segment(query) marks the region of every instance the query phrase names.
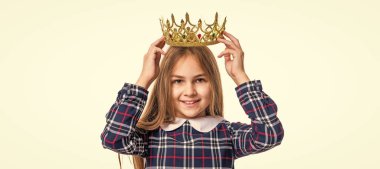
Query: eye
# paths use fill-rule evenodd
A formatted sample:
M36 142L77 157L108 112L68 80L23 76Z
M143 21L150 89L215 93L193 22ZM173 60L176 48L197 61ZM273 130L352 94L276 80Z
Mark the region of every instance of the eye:
M207 81L203 78L198 78L200 79L196 79L197 84L198 83L201 83Z
M171 82L174 84L178 84L182 82L182 80L178 79L174 80Z

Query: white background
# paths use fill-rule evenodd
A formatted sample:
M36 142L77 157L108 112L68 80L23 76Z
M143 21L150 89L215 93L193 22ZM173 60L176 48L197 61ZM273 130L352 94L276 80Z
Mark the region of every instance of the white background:
M109 110L124 82L136 82L141 69L143 56L152 42L161 36L159 17L169 18L172 12L180 20L188 11L191 19L196 21L200 18L209 22L213 21L215 12L219 12L220 20L227 16L226 30L239 39L246 56L245 64L247 73L251 79L258 79L262 81L264 91L274 99L279 109L278 115L285 129L285 137L281 145L267 152L241 158L236 161L236 168L263 168L268 169L289 168L297 169L344 168L349 169L366 168L378 168L379 136L379 77L380 45L379 2L374 0L328 0L310 1L294 0L280 1L268 0L166 1L109 0L105 1L81 0L54 1L50 0L0 1L0 135L0 168L37 168L46 169L89 168L93 169L118 168L117 154L101 147L100 135L105 125L105 114ZM234 93L235 85L225 72L223 59L217 59L222 73L225 102L225 118L231 121L249 122ZM225 48L221 43L210 47L216 56ZM131 164L127 156L123 156L123 167L131 168Z

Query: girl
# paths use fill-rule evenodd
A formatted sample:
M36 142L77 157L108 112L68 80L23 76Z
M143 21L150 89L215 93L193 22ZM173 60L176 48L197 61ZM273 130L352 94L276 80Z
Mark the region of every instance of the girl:
M218 38L218 42L223 43L227 48L217 56L220 58L225 57L225 67L228 74L237 85L235 89L240 102L251 123L230 122L223 118L223 101L221 80L215 57L207 46L195 47L169 47L166 53L162 49L166 43L163 36L152 44L144 58L144 64L139 78L135 84L126 83L118 93L116 101L112 106L106 116L107 122L101 137L103 147L121 154L133 155L134 169L173 168L234 168L234 160L241 157L266 151L280 144L284 136L284 132L280 121L277 117L277 107L274 101L263 91L261 81L257 80L250 81L244 70L244 54L238 40L232 35L224 31L223 35L230 39ZM149 87L154 80L156 81L146 107ZM165 55L160 65L161 55Z

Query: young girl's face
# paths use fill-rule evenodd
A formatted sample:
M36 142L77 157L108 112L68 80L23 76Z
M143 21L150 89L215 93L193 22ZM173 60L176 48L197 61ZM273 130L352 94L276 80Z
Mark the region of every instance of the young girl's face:
M172 90L172 102L173 100L176 116L176 117L189 118L193 118L205 116L205 109L209 106L211 97L210 83L205 73L193 56L189 54L190 55L185 56L178 60L173 69L173 72L171 76Z

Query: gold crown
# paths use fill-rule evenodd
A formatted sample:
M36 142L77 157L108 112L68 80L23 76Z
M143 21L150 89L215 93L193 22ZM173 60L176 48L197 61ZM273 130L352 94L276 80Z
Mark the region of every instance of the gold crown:
M208 24L204 22L205 27L202 27L202 22L200 18L197 25L191 23L189 18L189 14L187 12L185 22L182 18L180 25L176 23L173 14L171 16L172 21L171 24L167 18L165 25L162 18L160 19L161 27L164 37L165 35L165 40L168 45L175 46L201 46L212 45L218 43L217 38L222 36L224 29L225 31L226 16L221 27L218 23L218 13L215 14L215 19L212 24Z

